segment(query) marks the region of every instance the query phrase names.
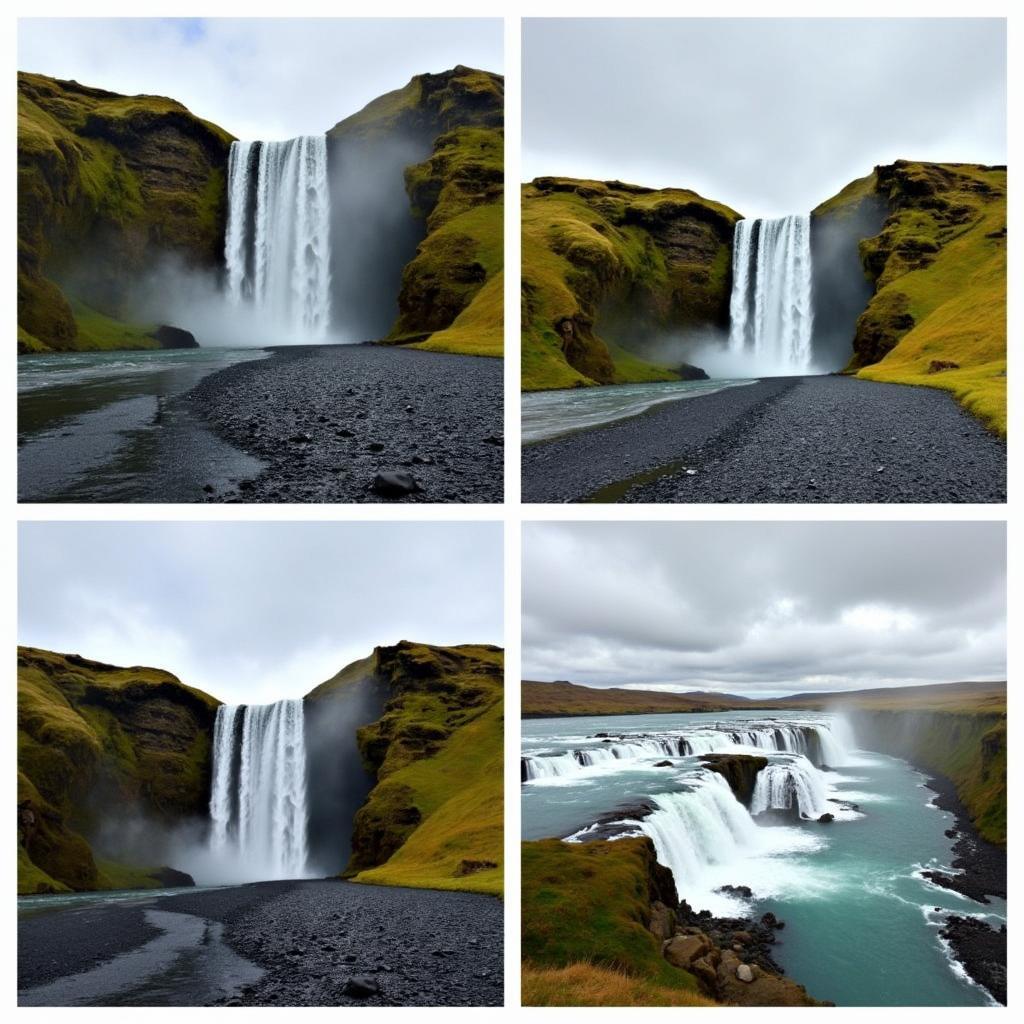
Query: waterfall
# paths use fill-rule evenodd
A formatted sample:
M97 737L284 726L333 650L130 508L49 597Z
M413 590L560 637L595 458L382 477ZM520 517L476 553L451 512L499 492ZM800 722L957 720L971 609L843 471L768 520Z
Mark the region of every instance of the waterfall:
M212 853L235 858L248 870L256 869L264 879L303 877L307 868L307 842L306 763L303 700L283 700L269 705L219 707L215 723L210 811L211 827L210 844Z
M281 341L322 340L330 322L330 218L326 136L305 136L282 142L233 142L229 153L228 176L228 214L225 241L228 295L236 303L249 303L277 329L288 334Z
M835 811L837 807L829 802L827 786L820 772L804 756L797 756L790 759L771 762L757 774L750 811L754 816L773 810L785 811L796 810L802 818L817 818L826 813Z
M809 372L812 354L812 277L809 215L793 215L775 219L739 220L734 227L733 285L730 303L730 326L729 351L753 364L756 372L792 375Z

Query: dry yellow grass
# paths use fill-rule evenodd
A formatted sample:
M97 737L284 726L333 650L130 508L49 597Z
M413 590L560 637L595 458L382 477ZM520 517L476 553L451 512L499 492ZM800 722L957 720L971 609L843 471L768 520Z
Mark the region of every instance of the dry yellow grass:
M693 991L662 986L611 968L581 962L558 968L540 968L524 963L522 970L522 1005L530 1006L623 1007L646 1006L662 1006L709 1007L718 1005L711 1000Z

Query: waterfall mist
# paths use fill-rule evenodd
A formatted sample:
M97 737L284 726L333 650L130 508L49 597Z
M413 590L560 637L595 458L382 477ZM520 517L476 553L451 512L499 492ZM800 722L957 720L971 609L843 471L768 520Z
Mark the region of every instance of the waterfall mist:
M385 139L367 140L356 139L328 140L330 172L331 220L331 299L334 331L344 341L357 342L383 338L389 333L397 317L403 269L411 261L426 233L425 221L414 214L406 187L405 170L430 155L429 136L393 135Z

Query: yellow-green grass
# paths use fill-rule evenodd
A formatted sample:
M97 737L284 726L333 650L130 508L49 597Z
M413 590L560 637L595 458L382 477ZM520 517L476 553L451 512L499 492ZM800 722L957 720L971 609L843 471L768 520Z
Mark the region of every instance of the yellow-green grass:
M524 971L557 971L583 964L620 973L656 989L667 989L695 996L699 994L695 977L671 965L661 955L660 943L648 929L651 912L651 872L654 867L654 849L648 839L631 838L608 842L572 844L553 839L522 843L522 955ZM554 998L549 986L545 999Z
M376 651L376 671L393 692L380 719L357 732L364 763L378 779L366 802L355 815L352 858L345 875L364 882L473 891L501 894L503 882L503 651L488 646L468 645L446 648L404 642Z
M160 348L159 342L152 336L157 324L140 325L127 323L106 315L73 298L71 304L77 328L75 351L143 350Z
M392 787L408 787L424 819L384 865L357 873L354 880L369 883L467 891L501 895L503 891L503 705L498 702L473 721L459 728L436 756L411 763L388 776L374 791L374 800L385 801ZM493 867L475 868L473 864L491 863Z
M503 316L504 288L503 272L499 270L484 285L449 328L433 333L428 339L413 344L408 347L431 351L480 356L501 357L504 353L504 320Z
M521 1001L523 1006L606 1007L710 1007L720 1005L694 991L661 985L623 971L582 962L559 968L539 968L524 964L521 974Z
M878 282L878 290L869 308L899 305L912 316L914 325L879 362L857 369L858 376L872 380L931 387L949 391L964 407L998 435L1005 437L1007 425L1006 400L1007 347L1006 342L1006 170L971 167L952 167L956 177L940 198L962 210L963 223L951 226L941 222L932 210L913 206L897 211L887 225L888 245L913 243L937 250L928 266L908 270L897 255L890 256ZM958 368L929 372L933 361L954 362ZM979 183L990 191L980 194L976 190ZM911 173L918 172L918 165L911 165Z

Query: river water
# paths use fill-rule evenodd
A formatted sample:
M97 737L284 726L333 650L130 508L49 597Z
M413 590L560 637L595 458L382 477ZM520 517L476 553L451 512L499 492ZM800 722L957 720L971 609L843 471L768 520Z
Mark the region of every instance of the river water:
M624 812L624 833L651 835L661 861L673 868L681 899L717 914L759 915L770 909L786 923L773 954L781 965L815 997L842 1005L994 1005L987 993L968 978L946 949L938 930L948 912L986 917L996 927L1005 921L1006 905L997 899L985 907L921 878L925 868L949 869L951 841L944 835L953 817L934 807L923 776L901 760L858 748L844 721L822 713L717 713L527 720L521 729L525 774L537 775L522 784L523 838L583 838L598 817L648 800L660 809L645 819ZM756 819L700 767L699 754L666 753L684 739L698 751L761 753L782 772L792 766L807 774L807 756L776 748L793 735L809 737L811 759L819 762L812 778L836 819L830 823L778 813ZM722 885L748 885L755 893L750 901L715 891ZM672 767L654 767L668 759Z
M218 485L259 472L260 463L219 440L174 400L188 391L207 375L240 362L264 357L268 353L258 349L207 349L19 355L18 359L18 488L20 501L201 501L205 483Z
M756 383L756 380L716 380L662 382L567 389L524 393L521 398L522 443L532 443L604 425L640 414L660 404L708 395L729 388Z

